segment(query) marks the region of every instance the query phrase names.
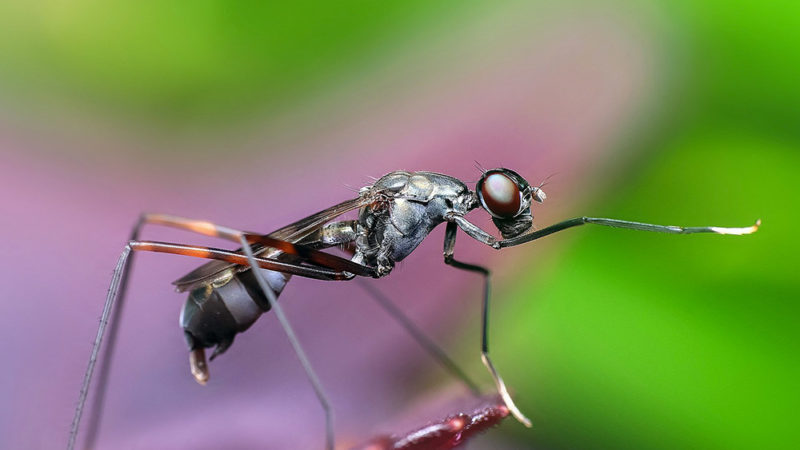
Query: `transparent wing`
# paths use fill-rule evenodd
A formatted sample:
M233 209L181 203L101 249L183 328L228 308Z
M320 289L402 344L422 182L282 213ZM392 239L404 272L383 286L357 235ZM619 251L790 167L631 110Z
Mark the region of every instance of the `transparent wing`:
M312 233L328 222L343 214L369 204L377 200L378 194L371 192L365 195L340 203L290 224L272 232L267 236L292 243L296 243ZM201 266L179 279L173 282L179 292L192 289L215 279L222 273L238 265L230 263L222 261L212 261ZM262 256L271 248L256 244L252 246L255 256ZM243 270L248 270L246 266L238 266ZM280 254L272 256L279 258ZM240 252L241 248L235 251Z

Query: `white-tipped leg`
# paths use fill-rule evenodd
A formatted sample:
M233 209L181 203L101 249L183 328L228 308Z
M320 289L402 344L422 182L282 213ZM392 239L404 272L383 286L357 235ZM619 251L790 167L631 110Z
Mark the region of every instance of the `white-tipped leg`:
M504 403L514 417L522 424L529 428L532 426L531 422L516 406L507 389L504 382L495 369L487 353L482 353L482 361L489 371L495 383L497 389Z
M712 231L718 234L741 235L745 235L755 233L761 225L761 221L759 218L754 225L747 227L736 228L716 227L709 227Z
M566 229L587 224L592 224L617 228L674 234L713 233L727 235L744 235L751 234L757 231L761 224L761 219L757 220L754 225L746 227L718 227L714 226L700 227L689 227L653 224L605 218L583 217L578 217L555 224L542 229L523 234L512 238L494 242L490 242L484 237L480 240L497 248L503 248L523 244ZM486 233L469 223L461 225L461 222L467 222L461 217L459 225L474 237L483 237L478 232Z
M512 399L504 382L495 368L488 354L488 322L489 296L490 291L489 286L489 270L481 266L461 262L453 258L456 235L457 229L459 225L455 222L449 222L445 232L444 253L443 251L445 263L454 267L461 269L479 273L484 276L484 288L482 306L481 353L482 361L489 371L495 383L497 390L506 406L514 417L521 423L527 427L531 427L531 421L521 412Z

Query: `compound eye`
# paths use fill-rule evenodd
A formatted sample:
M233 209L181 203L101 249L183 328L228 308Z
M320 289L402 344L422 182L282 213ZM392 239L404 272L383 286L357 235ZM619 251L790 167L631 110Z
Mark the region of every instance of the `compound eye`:
M490 173L483 181L480 188L482 198L484 205L491 214L500 218L511 218L515 216L520 212L521 204L521 194L518 185L509 177L502 173Z

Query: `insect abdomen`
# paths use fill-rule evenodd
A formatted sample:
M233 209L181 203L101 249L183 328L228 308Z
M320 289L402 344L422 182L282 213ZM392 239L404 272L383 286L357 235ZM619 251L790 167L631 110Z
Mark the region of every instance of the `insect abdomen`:
M270 309L269 302L261 291L251 269L236 274L222 284L209 284L192 290L181 312L180 320L190 351L199 348L216 347L212 355L211 359L225 351L233 342L235 335L248 329L262 314ZM277 272L261 269L264 277L278 298L290 276Z

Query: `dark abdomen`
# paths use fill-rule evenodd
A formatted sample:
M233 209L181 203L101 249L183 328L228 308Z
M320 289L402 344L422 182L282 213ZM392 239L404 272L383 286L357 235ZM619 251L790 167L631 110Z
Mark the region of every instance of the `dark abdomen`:
M189 349L216 347L211 358L223 353L233 342L235 335L248 329L262 314L270 309L269 303L259 287L251 269L233 275L227 282L210 284L192 290L181 312L180 323L185 335ZM270 270L260 269L277 298L283 289L290 276Z

